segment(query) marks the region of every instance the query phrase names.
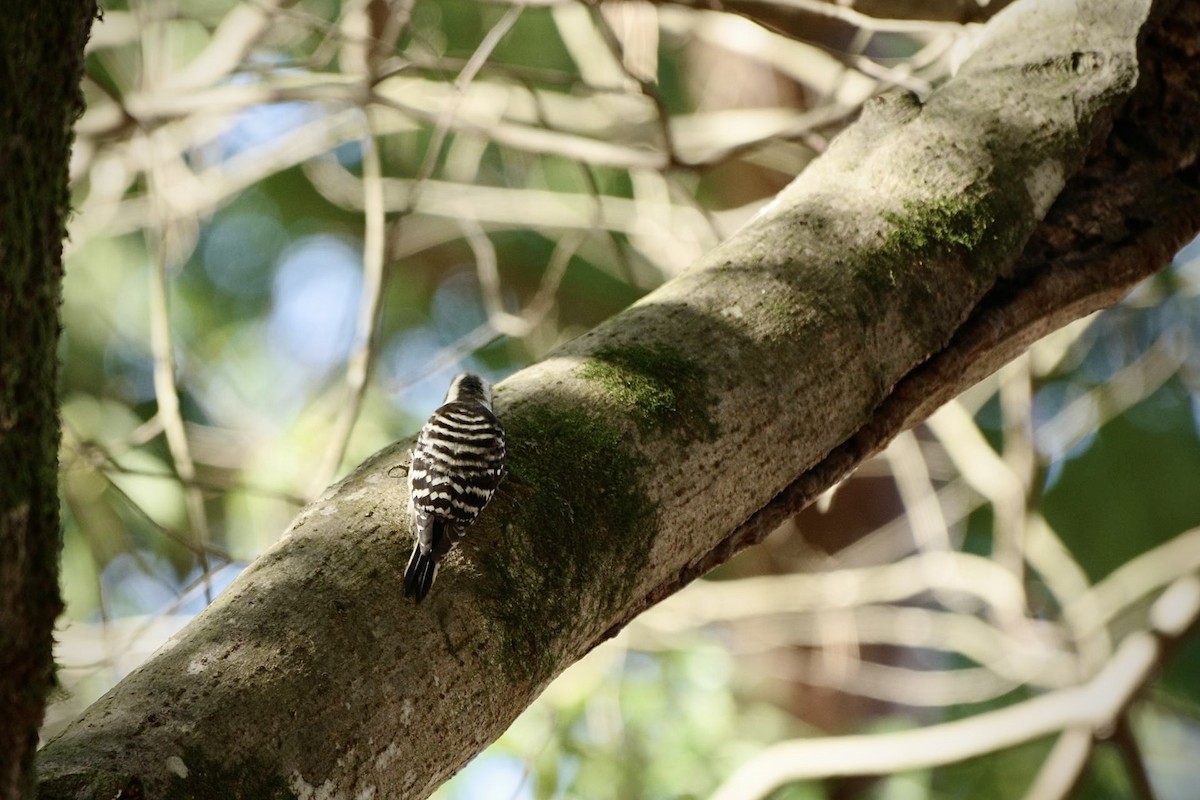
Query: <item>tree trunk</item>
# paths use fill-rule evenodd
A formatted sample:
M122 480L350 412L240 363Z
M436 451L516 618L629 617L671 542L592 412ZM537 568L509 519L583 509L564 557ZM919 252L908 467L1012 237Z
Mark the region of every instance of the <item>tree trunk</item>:
M400 584L410 545L403 475L411 440L388 446L299 515L284 540L252 565L206 612L76 721L44 751L43 797L99 797L136 789L147 796L424 797L503 731L553 677L644 609L745 547L942 402L994 370L1041 334L1121 297L1136 281L1162 267L1200 225L1197 124L1196 4L1123 0L1065 3L1022 0L990 21L970 62L923 103L902 94L876 101L768 210L677 279L499 387L495 406L509 434L509 476L483 518L443 570L431 596L418 607L401 598Z
M52 626L62 607L57 584L60 538L56 474L59 434L56 391L62 244L69 204L67 185L72 123L81 109L79 90L84 45L96 7L86 0L51 3L29 0L6 9L0 27L0 799L32 796L34 756L47 693L53 685Z

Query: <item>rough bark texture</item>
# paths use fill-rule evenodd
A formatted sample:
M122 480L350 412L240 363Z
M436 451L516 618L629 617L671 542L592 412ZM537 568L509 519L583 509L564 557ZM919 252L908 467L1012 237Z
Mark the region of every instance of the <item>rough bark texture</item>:
M880 101L762 215L678 279L500 387L496 406L510 436L510 473L498 496L420 607L404 602L398 590L409 547L403 480L409 442L396 442L299 515L285 540L257 561L196 621L47 746L42 766L43 797L105 797L138 790L147 796L424 797L500 733L552 677L649 605L748 544L903 428L1019 351L1038 334L1118 297L1139 277L1155 271L1200 225L1196 167L1196 60L1186 37L1137 36L1151 8L1148 0L1064 3L1018 2L991 22L974 59L923 105L902 95ZM1179 3L1169 21L1156 16L1146 31L1170 31L1195 21L1194 3Z
M56 482L58 439L56 376L62 241L68 209L67 174L72 124L80 109L79 87L85 39L95 12L94 3L26 1L5 9L0 29L0 799L30 796L33 788L33 759L47 693L53 684L52 625L61 608L57 583L60 534Z

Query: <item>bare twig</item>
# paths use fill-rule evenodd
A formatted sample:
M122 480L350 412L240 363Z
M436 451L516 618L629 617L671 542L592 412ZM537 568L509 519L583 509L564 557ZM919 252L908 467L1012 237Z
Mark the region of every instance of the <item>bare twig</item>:
M1027 507L1036 465L1036 454L1032 444L1032 416L1033 396L1029 357L1021 356L1001 369L998 397L1002 418L1004 440L1002 457L1010 472L1017 479L1019 491L1013 514L1003 519L997 518L992 545L993 557L999 564L1012 571L1019 581L1023 579L1025 561L1023 553L1023 527L1021 519Z
M1071 726L1062 731L1025 795L1025 800L1065 800L1080 778L1092 752L1095 740L1091 728L1087 726Z
M175 368L168 299L168 242L172 229L164 222L161 228L147 230L147 238L155 258L150 274L149 308L154 390L158 409L157 415L161 422L176 473L184 483L185 505L200 567L204 575L209 572L208 551L209 531L203 495L195 484L196 470L191 456L175 381ZM152 197L159 199L158 170L152 168L147 175L151 181L149 190ZM205 583L205 598L208 603L212 600L211 586ZM153 138L147 138L145 146L153 148ZM152 236L156 230L161 231L157 237Z
M185 67L172 75L166 81L165 88L173 92L184 91L210 86L218 83L241 65L252 48L269 29L278 9L292 5L296 0L257 0L257 3L239 3L230 10L213 33L205 49Z
M1126 637L1104 668L1089 682L965 719L900 733L837 737L787 742L770 747L735 772L714 795L714 800L746 800L763 796L784 783L841 775L874 775L937 766L996 751L1068 729L1083 728L1096 735L1115 726L1131 699L1157 668L1163 647L1153 634L1141 630ZM1181 598L1168 592L1162 599L1180 606L1163 613L1174 630L1192 624L1200 613L1200 593L1194 592Z
M309 495L315 497L328 485L339 469L361 408L376 347L375 325L379 315L383 292L385 262L387 257L384 231L385 221L382 186L382 170L378 149L368 116L362 152L364 204L363 286L355 332L355 347L348 364L345 378L346 402L342 404L326 449L309 485Z
M1153 789L1147 768L1135 735L1128 712L1121 714L1115 725L1111 740L1121 755L1130 779L1132 797L1136 800L1155 800L1156 795Z
M1012 465L998 455L987 442L960 400L954 400L942 407L927 420L928 427L935 435L968 485L990 501L995 519L994 526L997 538L1015 540L1024 521L1026 494L1021 478L1014 472ZM1020 569L1013 569L1014 577L1019 578ZM1011 563L1005 563L1012 570Z
M1080 677L1087 677L1097 672L1111 656L1114 646L1108 627L1096 625L1087 604L1080 604L1080 600L1090 596L1091 585L1085 571L1041 514L1030 514L1026 522L1024 556L1061 609L1061 616L1078 654Z

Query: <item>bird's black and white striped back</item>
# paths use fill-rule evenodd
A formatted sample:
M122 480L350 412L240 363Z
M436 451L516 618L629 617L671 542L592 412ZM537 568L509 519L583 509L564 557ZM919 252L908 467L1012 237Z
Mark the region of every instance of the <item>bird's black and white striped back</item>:
M404 581L405 594L421 601L432 584L440 561L461 538L491 498L503 475L505 452L505 438L502 426L491 410L490 385L476 374L464 373L452 383L445 402L426 422L418 437L409 474L409 487L416 540Z

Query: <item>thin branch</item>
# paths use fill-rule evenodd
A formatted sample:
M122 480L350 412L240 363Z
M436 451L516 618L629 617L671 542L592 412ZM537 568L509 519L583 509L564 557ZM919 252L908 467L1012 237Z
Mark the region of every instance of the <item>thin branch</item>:
M847 659L843 669L835 672L827 668L824 659L811 657L798 668L787 669L788 661L781 661L782 666L773 670L774 674L788 682L830 687L842 692L902 706L917 708L934 708L988 702L1004 696L1022 684L1018 681L998 675L990 669L977 667L937 670L905 668L858 659ZM743 652L734 646L734 653L740 656Z
M745 800L762 797L785 783L842 775L877 775L943 765L1011 747L1071 728L1085 728L1095 735L1115 725L1134 695L1156 671L1163 647L1152 633L1136 632L1125 639L1100 673L1084 685L1055 691L1005 708L964 719L900 733L836 737L783 743L770 747L735 772L714 795L714 800ZM1200 597L1193 596L1190 604L1175 613L1190 624L1200 615Z
M817 23L831 21L838 23L838 29L894 33L924 33L946 29L961 29L960 23L919 18L911 19L892 19L869 16L844 5L818 0L725 0L719 5L723 10L756 19L755 9L773 7L782 13L794 14L794 19L803 22ZM550 7L571 3L578 0L531 0L526 4L532 7ZM689 8L710 9L713 3L704 0L683 0L674 4ZM665 6L673 4L664 0L660 4ZM509 0L493 0L506 4Z
M187 486L194 486L203 491L227 491L235 488L248 494L282 501L295 506L302 506L306 502L304 498L286 491L256 484L239 479L235 480L217 481L199 478L187 481L177 474L172 472L133 468L121 463L117 454L97 441L83 438L65 419L62 424L66 446L91 468L95 470L175 482ZM161 432L161 425L155 425L155 431ZM157 417L152 417L151 421L157 421Z
M413 188L408 197L409 208L402 210L402 215L410 213L419 196L423 182L432 177L442 153L443 146L467 95L467 91L480 70L523 12L526 5L519 3L510 7L497 23L488 31L452 84L450 95L437 117L436 124L422 164L415 177Z
M937 495L915 434L909 430L895 438L884 452L883 456L888 462L907 517L910 523L914 542L919 552L953 551L953 545L947 521L937 500Z
M1021 479L1010 464L989 445L970 414L959 400L952 400L927 419L927 426L934 434L968 485L989 500L993 510L995 538L1015 542L1023 525L1026 505L1026 491ZM1019 581L1021 571L1008 562L1007 566Z
M1111 739L1121 756L1128 774L1134 800L1155 800L1156 796L1151 783L1148 771L1133 729L1128 712L1121 714L1115 725Z
M1190 575L1171 584L1150 610L1151 631L1135 631L1123 640L1110 659L1090 681L983 714L901 733L847 736L785 742L768 748L735 772L714 795L714 800L747 800L763 796L785 783L839 775L877 775L953 763L1075 728L1086 729L1093 736L1103 736L1117 726L1137 692L1156 673L1165 654L1164 645L1200 621L1200 579ZM1042 791L1042 777L1033 785ZM1048 776L1044 784L1058 783Z
M1065 729L1058 737L1052 749L1042 764L1036 777L1024 796L1024 800L1065 800L1079 780L1093 751L1095 739L1091 728L1087 726L1073 726Z
M1080 603L1080 599L1093 597L1094 590L1084 569L1041 514L1030 514L1026 521L1024 556L1030 566L1039 576L1061 610L1060 614L1079 657L1080 674L1085 677L1094 674L1110 658L1114 645L1111 634L1106 625L1096 625L1088 602ZM1161 573L1154 577L1162 579L1160 587L1177 576L1162 577Z
M1036 452L1032 444L1033 431L1032 416L1033 398L1029 356L1023 355L1005 365L1001 370L998 395L1003 429L1003 460L1016 480L1019 489L1012 515L1003 518L997 517L992 542L993 558L1000 564L1013 572L1017 579L1023 581L1025 564L1023 539L1025 528L1021 521L1029 502L1036 464Z
M270 29L278 10L293 4L296 0L256 0L255 3L238 2L223 18L221 22L213 32L206 47L184 67L167 78L164 88L176 92L183 92L219 83L242 64L248 53Z
M593 24L621 70L631 82L638 86L641 94L651 102L654 108L663 150L667 157L666 169L681 164L671 126L671 117L657 85L657 76L642 75L630 66L624 52L624 47L614 31L608 19L601 11L599 4L584 2L585 8L589 11Z
M346 398L334 423L328 444L319 465L314 471L308 492L314 498L327 487L339 469L362 406L378 341L376 327L382 301L386 258L385 223L382 183L382 169L376 141L368 115L362 148L364 215L363 283L355 334L355 348L348 363L345 378Z
M406 375L388 382L384 385L384 389L390 393L399 395L411 386L425 379L429 375L454 366L472 353L486 346L497 339L498 335L489 322L484 322L451 343L441 348L419 366Z
M1103 385L1095 387L1064 405L1054 416L1038 427L1036 439L1051 456L1061 456L1076 447L1089 434L1154 392L1176 374L1187 359L1187 349L1178 345L1179 333L1169 328L1159 336L1143 354L1111 376Z
M817 614L827 609L910 601L929 591L973 597L993 613L1004 618L1023 608L1024 592L1011 575L984 557L958 552L930 551L880 566L841 569L828 572L805 573L695 583L684 594L664 600L632 624L634 631L644 626L662 633L680 632L709 624L729 622L775 614Z
M737 626L740 637L760 643L760 649L775 649L784 644L824 647L856 647L867 644L924 649L957 654L1005 679L1037 687L1058 688L1076 683L1079 670L1073 654L1051 645L1056 631L1050 626L1035 627L1032 621L1019 635L1008 633L974 616L958 613L921 608L890 606L857 606L848 608L833 608L816 615L796 616L775 615L743 621Z
M1200 570L1200 527L1190 530L1124 563L1086 592L1073 598L1063 609L1064 617L1077 614L1079 629L1089 632L1108 624L1133 603L1151 595L1173 581Z
M170 320L168 292L168 239L174 229L164 221L161 228L147 230L147 240L154 255L154 262L150 270L149 319L153 360L153 381L157 406L157 416L162 423L164 433L176 472L184 483L185 507L201 570L205 574L209 574L208 549L209 535L207 515L201 490L194 485L196 472L189 445L175 382L175 368ZM157 204L162 196L159 170L151 169L148 174L150 181L149 191ZM209 604L212 600L211 586L205 581L205 599ZM145 147L154 149L153 136L143 139ZM152 235L156 230L161 232L157 237Z

